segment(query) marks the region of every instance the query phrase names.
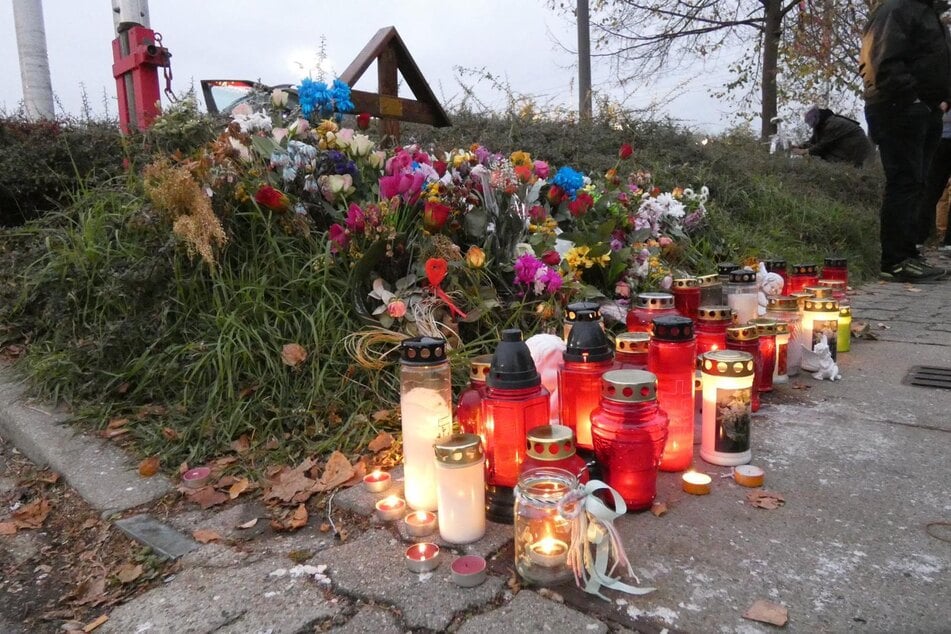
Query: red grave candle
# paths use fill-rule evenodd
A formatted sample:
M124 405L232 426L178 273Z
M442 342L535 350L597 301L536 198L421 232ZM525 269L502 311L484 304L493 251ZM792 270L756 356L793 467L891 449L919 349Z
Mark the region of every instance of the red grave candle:
M848 274L847 259L840 257L825 257L821 277L824 279L845 281L847 287L848 279Z
M656 376L658 385L657 396L659 404L669 417L669 429L666 443L659 466L662 471L683 471L691 466L693 454L694 419L694 379L696 363L696 345L693 322L689 318L677 316L655 318L652 323L648 359L648 370Z
M784 295L790 295L802 291L808 286L816 286L819 278L818 273L818 266L814 264L794 264L788 280L788 291L784 286Z
M674 302L677 312L684 316L696 320L697 312L700 306L701 292L698 278L677 278L672 281L671 291L674 297Z
M729 306L721 305L712 305L710 306L701 306L698 311L695 327L697 350L698 355L713 350L721 350L726 348L726 328L732 324L733 313Z
M648 347L650 337L648 332L625 332L617 334L615 341L614 369L634 369L647 370Z
M629 310L626 319L627 332L649 332L651 320L657 317L678 314L674 304L674 298L672 294L663 292L646 292L637 294L635 306Z
M776 339L777 325L775 321L765 318L751 320L750 325L755 326L759 339L759 347L762 365L762 373L758 387L759 392L773 392L773 379L776 371L777 357Z
M747 325L743 326L732 326L727 328L727 349L750 353L753 357L754 367L753 387L751 397L751 409L754 413L760 409L760 396L759 383L764 372L762 357L760 350L759 337L755 326Z
M602 374L613 367L613 352L607 337L597 321L578 320L570 332L566 350L563 355L564 363L559 373L560 422L574 431L578 446L584 449L592 449L590 425L590 414L598 405L601 387L600 380Z
M491 365L491 355L480 355L470 360L470 384L459 395L456 411L456 419L462 429L463 433L475 434L480 436L485 445L484 431L482 423L481 406L486 390L486 381Z

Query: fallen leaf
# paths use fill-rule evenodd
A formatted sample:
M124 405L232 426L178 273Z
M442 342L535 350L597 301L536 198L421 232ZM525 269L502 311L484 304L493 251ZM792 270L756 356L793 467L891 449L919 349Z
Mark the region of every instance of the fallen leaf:
M95 526L99 523L99 520L95 518L89 518L83 522L80 528L82 530L87 530Z
M308 353L303 347L296 343L290 343L283 346L281 356L284 364L293 368L297 367L307 359Z
M761 599L756 601L741 615L746 619L770 624L782 627L788 622L788 610L783 606Z
M214 485L217 489L227 489L239 479L231 475L227 475L220 478Z
M0 522L0 536L6 536L15 535L17 531L17 525L13 522Z
M84 626L81 630L86 634L87 634L93 631L108 621L109 619L108 615L103 614L98 617Z
M237 526L238 529L249 529L255 526L258 522L258 518L254 518Z
M40 498L32 502L21 507L12 514L12 518L17 528L41 528L50 511L50 504L48 500L44 498Z
M238 458L234 456L228 456L219 458L214 461L214 465L216 470L220 471L225 467L237 462Z
M227 494L216 490L211 486L204 486L186 495L190 502L200 505L203 510L226 502L229 498Z
M747 499L754 507L772 510L777 509L785 504L784 496L776 492L762 490L752 492L747 495Z
M58 482L60 478L60 474L56 472L52 471L44 471L39 473L36 477L37 481L42 482L49 484L54 484Z
M329 490L341 485L350 479L354 473L354 468L346 457L339 451L334 451L328 460L325 468L318 485L318 490L323 491Z
M249 480L246 478L241 478L232 484L229 489L229 495L230 499L236 499L240 494L244 492L249 488L250 484Z
M294 530L301 528L307 525L308 519L308 513L304 504L300 504L291 516L288 524L291 529Z
M372 416L373 421L380 422L389 418L395 413L392 409L382 409L373 413Z
M115 391L120 395L125 395L129 390L131 386L129 382L123 382L118 385Z
M164 427L161 432L163 436L166 440L173 441L177 440L179 437L179 433L175 429L168 427Z
M109 421L107 425L107 429L116 429L124 426L128 424L129 420L128 418L114 418Z
M215 531L206 529L199 529L192 532L192 537L200 543L205 544L215 541L220 540L221 538L220 534Z
M668 508L666 504L662 502L654 502L651 507L650 510L653 515L657 517L662 517L668 512Z
M124 584L133 582L143 574L143 565L126 563L117 571L116 575L120 582L124 583Z
M367 473L367 464L361 457L357 462L353 464L353 474L350 479L343 483L343 486L349 487L357 485L362 483L363 478Z
M127 434L130 430L128 428L120 427L122 428L108 429L102 430L98 432L98 435L103 438L110 439L116 438L123 435Z
M272 437L266 442L264 447L266 450L271 451L276 449L280 447L280 442L276 438Z
M314 467L316 463L312 459L308 458L294 469L281 468L275 473L271 477L273 483L264 496L264 501L278 499L286 503L294 502L299 504L307 500L317 489L317 483L314 479L307 477L306 473Z
M160 464L160 459L156 455L143 460L139 465L138 469L139 475L145 478L152 477L158 472Z
M388 432L381 432L368 444L368 448L372 453L377 453L391 447L394 441L394 437Z
M78 586L73 594L76 598L74 602L77 605L86 605L95 606L104 602L108 599L105 595L106 579L103 577L87 579Z
M231 449L240 454L247 453L250 449L250 441L249 437L245 433L237 439L231 443Z

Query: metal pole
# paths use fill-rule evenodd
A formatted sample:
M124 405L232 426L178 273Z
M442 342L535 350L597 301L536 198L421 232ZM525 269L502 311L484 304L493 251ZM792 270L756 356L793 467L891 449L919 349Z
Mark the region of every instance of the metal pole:
M579 71L579 118L584 121L590 121L592 117L592 99L591 76L589 20L589 11L588 0L577 0L577 19L578 41Z
M30 120L45 119L54 119L54 107L43 15L42 0L12 0L24 103L27 116Z
M148 0L111 0L115 32L120 44L120 49L123 56L129 55L131 48L129 40L129 29L135 26L150 27ZM139 129L139 124L136 114L137 110L133 78L132 73L126 73L123 78L127 118L130 129Z

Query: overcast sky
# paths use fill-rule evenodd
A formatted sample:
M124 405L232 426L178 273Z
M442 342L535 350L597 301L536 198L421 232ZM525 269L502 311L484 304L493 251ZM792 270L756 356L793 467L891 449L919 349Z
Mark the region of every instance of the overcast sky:
M576 35L574 21L547 8L543 0L347 0L285 0L281 3L262 0L153 0L149 3L152 28L161 33L172 54L173 88L177 93L202 79L258 79L267 84L297 83L314 63L322 35L326 38L327 59L333 72L340 73L380 27L395 26L437 96L456 103L462 93L455 68L481 69L510 84L516 92L535 96L541 104L563 104L577 108L576 58L563 47L575 48ZM61 107L73 115L80 111L83 86L94 113L115 112L115 84L111 75L113 27L110 0L45 0L43 6L53 88ZM716 67L694 68L695 76L673 76L661 85L641 88L625 105L639 109L674 91L675 99L662 98L660 112L697 131L716 132L725 128L727 107L707 96L708 89L722 84L726 74ZM22 98L11 0L0 0L0 107L12 111ZM479 99L494 106L504 102L500 92L470 77L462 81L476 87ZM607 61L595 59L593 65L594 87L604 86L611 70ZM371 69L356 86L375 92L375 73Z

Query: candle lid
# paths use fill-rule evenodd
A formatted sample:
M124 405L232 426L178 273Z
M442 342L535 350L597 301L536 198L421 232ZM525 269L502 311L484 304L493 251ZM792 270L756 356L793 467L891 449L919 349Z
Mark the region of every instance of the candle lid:
M693 277L686 277L684 278L677 278L673 279L672 284L672 288L680 290L685 289L691 288L695 288L699 287L699 282L697 278Z
M433 446L437 463L443 466L452 467L460 467L480 463L484 456L480 437L475 434L453 434L453 435L437 439Z
M527 455L539 461L556 461L568 458L576 453L573 430L569 427L561 425L543 425L531 429L527 433Z
M615 370L606 372L602 376L602 382L601 397L616 402L646 402L656 400L657 380L656 375L647 371L637 370Z
M840 306L839 309L839 313L840 317L851 317L851 310L850 306Z
M760 338L755 326L738 326L729 326L726 330L726 336L728 341L750 341Z
M697 318L700 321L716 322L723 321L733 321L733 311L729 306L721 305L707 305L698 307Z
M764 318L756 318L748 322L749 325L755 326L759 335L764 336L774 335L778 332L776 328L777 324L775 320Z
M569 335L566 349L563 355L564 361L593 363L613 359L613 352L606 334L597 321L583 320L574 324ZM591 311L583 311L578 314L589 313Z
M843 280L831 279L820 279L817 284L821 287L827 287L835 291L845 291L847 288L847 282Z
M734 284L741 283L754 283L756 278L755 272L747 268L739 268L741 269L736 269L730 272L729 277L729 281Z
M576 302L567 305L567 310L565 320L569 322L588 321L599 321L601 317L600 307L597 303L591 302Z
M670 309L674 307L674 299L672 294L663 292L645 292L637 294L637 307L651 310L655 310Z
M615 339L615 348L616 352L627 353L647 353L650 337L647 332L624 332L617 335Z
M768 272L785 271L787 267L787 261L784 259L767 259L763 261L764 266Z
M421 336L405 339L400 343L401 353L401 363L407 365L427 365L447 362L446 351L446 343L445 339Z
M702 287L712 286L719 283L719 278L717 274L707 274L696 277L698 284Z
M522 332L517 329L507 329L502 331L502 338L493 355L489 374L487 380L487 385L491 388L514 389L520 389L541 386L541 378L537 370L527 344L522 339Z
M777 335L790 334L790 331L788 322L777 320L775 323L776 333Z
M804 310L814 312L839 312L839 307L838 302L832 299L823 299L814 298L810 299L806 299L804 303Z
M694 337L693 321L690 318L673 315L669 315L655 318L651 322L649 331L652 339L661 341L674 342L691 341Z
M717 266L718 275L727 275L734 270L735 270L741 267L734 263L728 262L723 263L718 263Z
M804 288L804 291L810 294L814 298L821 299L832 298L832 288L827 286L810 286Z
M731 350L708 351L702 355L702 371L708 375L731 377L744 377L754 374L755 368L752 354L746 352Z
M492 357L493 356L489 354L477 356L470 360L470 380L481 382L485 382L490 370Z
M824 267L841 268L847 268L847 259L842 257L833 256L831 257L826 257L824 260Z
M798 275L816 275L818 271L818 266L815 264L792 264L792 273Z
M798 311L798 302L795 296L769 296L767 300L767 310L786 311Z

